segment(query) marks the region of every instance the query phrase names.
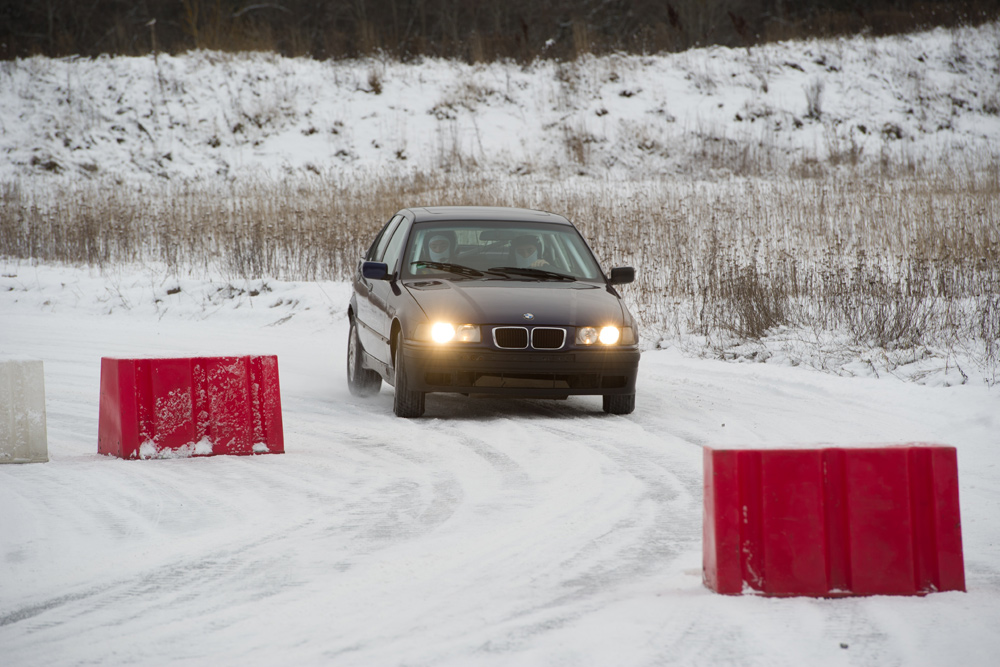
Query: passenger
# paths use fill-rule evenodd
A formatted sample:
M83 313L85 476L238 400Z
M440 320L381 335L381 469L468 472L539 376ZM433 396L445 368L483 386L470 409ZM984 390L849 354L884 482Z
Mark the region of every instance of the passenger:
M541 257L541 244L539 240L536 236L528 235L523 235L516 238L513 243L515 265L519 268L535 268L549 265L549 262Z
M428 253L430 261L441 262L450 262L452 251L452 241L449 235L437 233L432 235L428 241Z
M440 269L424 265L427 262L452 263L457 239L454 233L448 230L432 232L423 245L421 253L421 259L414 263L416 267L414 271L414 275L425 275L439 273Z

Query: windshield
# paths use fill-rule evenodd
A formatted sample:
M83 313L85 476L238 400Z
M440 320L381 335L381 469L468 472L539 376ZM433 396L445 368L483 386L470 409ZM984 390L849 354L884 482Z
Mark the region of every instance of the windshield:
M402 272L402 278L421 277L432 275L445 276L451 279L513 280L570 280L603 281L603 276L591 251L575 227L563 224L491 221L453 222L425 222L414 225L405 251Z

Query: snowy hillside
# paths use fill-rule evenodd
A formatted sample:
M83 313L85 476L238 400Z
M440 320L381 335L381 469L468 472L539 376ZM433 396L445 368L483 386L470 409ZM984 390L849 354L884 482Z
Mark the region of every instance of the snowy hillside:
M476 64L433 60L406 63L378 60L322 62L263 54L233 55L201 51L180 56L49 60L41 57L0 63L0 180L54 173L83 176L191 178L308 173L348 174L373 170L488 169L506 173L575 172L643 177L664 173L758 173L823 162L984 165L996 161L1000 146L1000 24L875 39L865 37L774 44L748 49L708 48L673 55L591 57L568 63L542 61L523 67L513 63Z

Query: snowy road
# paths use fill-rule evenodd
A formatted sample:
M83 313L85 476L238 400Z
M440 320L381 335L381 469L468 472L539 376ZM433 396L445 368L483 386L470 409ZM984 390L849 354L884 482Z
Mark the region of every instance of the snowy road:
M887 379L842 379L806 369L693 360L672 351L647 351L641 360L636 413L626 417L605 415L596 396L557 402L428 397L426 418L400 421L392 415L392 388L369 400L349 396L343 377L346 287L339 284L275 284L266 295L219 300L201 283L184 283L181 293L165 295L171 285L128 274L114 282L80 271L7 267L0 282L0 354L34 357L45 361L50 463L0 467L0 661L5 665L143 664L529 665L802 664L888 665L994 664L1000 645L1000 393L980 387L929 388ZM958 446L968 593L828 600L717 596L701 585L701 446L731 444L903 442L918 440ZM100 356L265 353L279 356L286 455L122 462L96 455Z

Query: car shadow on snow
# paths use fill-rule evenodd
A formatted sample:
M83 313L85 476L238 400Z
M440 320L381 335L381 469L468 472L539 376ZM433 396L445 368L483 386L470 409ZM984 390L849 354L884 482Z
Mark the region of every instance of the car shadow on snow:
M554 419L572 419L602 417L613 417L603 412L600 396L572 397L562 400L527 398L511 398L491 396L468 396L448 394L431 394L426 397L425 412L422 419L432 419L436 418L478 420L515 417L527 419L539 418Z

